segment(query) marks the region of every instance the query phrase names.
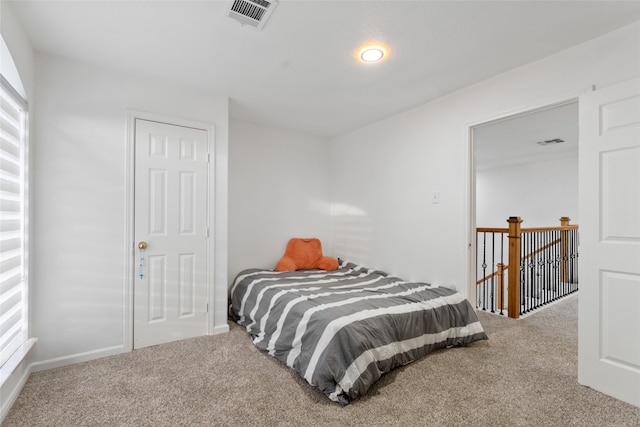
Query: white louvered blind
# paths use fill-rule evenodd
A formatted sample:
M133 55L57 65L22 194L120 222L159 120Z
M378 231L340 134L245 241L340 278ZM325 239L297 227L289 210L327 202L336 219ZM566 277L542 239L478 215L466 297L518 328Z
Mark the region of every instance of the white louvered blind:
M26 103L13 89L1 75L0 77L0 367L4 364L9 358L27 339L27 326L26 237Z

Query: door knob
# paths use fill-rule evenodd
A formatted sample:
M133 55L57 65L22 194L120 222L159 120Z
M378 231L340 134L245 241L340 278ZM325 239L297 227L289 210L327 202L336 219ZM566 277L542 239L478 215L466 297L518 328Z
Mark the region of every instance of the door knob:
M141 250L145 250L147 247L147 243L143 241L142 241L138 243L138 248Z

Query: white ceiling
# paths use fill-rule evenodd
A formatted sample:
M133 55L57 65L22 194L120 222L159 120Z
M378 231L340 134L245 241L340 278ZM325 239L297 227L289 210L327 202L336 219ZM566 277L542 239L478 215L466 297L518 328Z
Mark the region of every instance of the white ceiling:
M262 32L225 16L228 1L11 1L12 8L36 50L142 76L159 79L230 96L230 117L325 137L332 137L413 107L491 76L599 36L640 19L640 1L336 1L281 0ZM388 43L391 50L387 60L375 65L362 65L353 58L354 52L364 40Z
M577 159L578 153L578 101L526 113L497 121L474 129L473 135L475 152L476 169L478 170L571 157ZM537 143L560 138L564 143L542 145Z

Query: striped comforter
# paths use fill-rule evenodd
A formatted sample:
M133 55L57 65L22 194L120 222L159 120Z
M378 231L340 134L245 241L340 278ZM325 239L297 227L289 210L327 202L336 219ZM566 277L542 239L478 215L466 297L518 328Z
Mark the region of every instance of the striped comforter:
M423 283L408 282L382 272L343 262L337 271L307 270L281 273L270 270L251 269L242 271L235 279L231 292L230 314L237 323L246 327L257 347L275 357L296 371L313 386L318 388L332 400L345 404L365 394L369 388L383 373L418 359L439 348L467 344L487 337L471 305L461 294L447 288Z

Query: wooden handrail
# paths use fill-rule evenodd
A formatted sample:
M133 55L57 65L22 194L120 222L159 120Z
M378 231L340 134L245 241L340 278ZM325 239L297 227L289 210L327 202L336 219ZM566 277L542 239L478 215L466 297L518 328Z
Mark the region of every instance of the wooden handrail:
M494 276L498 275L498 271L496 271L488 275L482 279L477 280L477 285L478 285L490 279ZM503 267L503 271L507 270L508 269L508 265L506 265Z
M574 224L570 224L572 225L562 226L538 227L524 228L520 228L521 232L528 232L551 231L561 231L565 230L578 229L580 225ZM510 232L508 228L479 227L475 229L478 232L485 232L506 233Z
M521 232L530 232L551 231L561 231L565 230L578 229L579 227L578 225L574 224L571 225L563 226L544 227L522 228L521 227Z
M479 285L484 282L490 279L494 276L497 275L497 271L494 272L488 275L481 279L477 280L476 284Z
M509 229L507 228L490 228L480 227L475 229L478 232L487 232L504 233L508 233Z

